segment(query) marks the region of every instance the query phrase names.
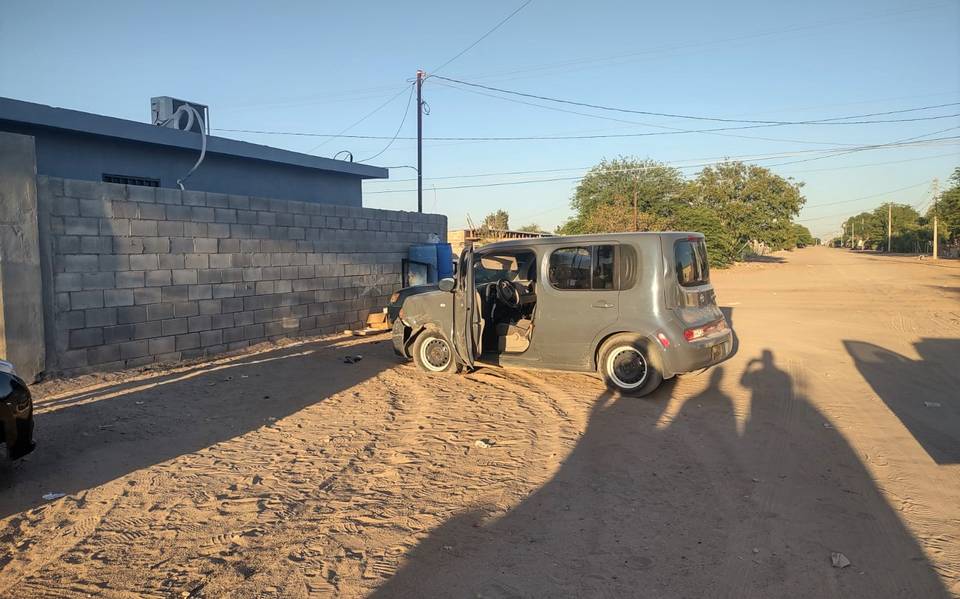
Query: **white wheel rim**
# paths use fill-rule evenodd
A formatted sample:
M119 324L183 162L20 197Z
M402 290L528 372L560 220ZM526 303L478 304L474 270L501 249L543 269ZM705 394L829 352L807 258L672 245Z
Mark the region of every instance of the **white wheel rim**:
M648 376L649 368L644 356L639 350L631 346L623 346L615 349L608 355L605 367L608 377L619 387L625 389L635 389L643 385ZM637 381L625 382L622 369L624 359L634 362L643 369L642 375Z
M443 339L436 337L431 337L424 342L420 347L420 355L421 363L429 370L435 372L442 372L448 367L452 358L452 353L449 344ZM439 356L446 356L440 365L437 364Z

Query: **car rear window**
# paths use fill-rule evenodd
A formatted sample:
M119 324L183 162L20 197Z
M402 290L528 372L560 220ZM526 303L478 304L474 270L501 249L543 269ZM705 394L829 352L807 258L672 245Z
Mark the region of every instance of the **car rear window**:
M689 239L677 241L675 245L675 255L677 275L679 284L683 286L695 286L709 283L709 266L705 242L702 238Z

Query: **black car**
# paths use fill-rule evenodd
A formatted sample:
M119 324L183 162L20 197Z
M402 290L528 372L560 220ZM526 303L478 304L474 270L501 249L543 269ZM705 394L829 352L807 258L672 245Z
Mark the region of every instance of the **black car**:
M0 426L0 441L5 443L9 459L15 460L33 451L35 445L33 441L33 430L34 426L32 398L27 385L22 379L18 377L12 365L8 362L0 360Z

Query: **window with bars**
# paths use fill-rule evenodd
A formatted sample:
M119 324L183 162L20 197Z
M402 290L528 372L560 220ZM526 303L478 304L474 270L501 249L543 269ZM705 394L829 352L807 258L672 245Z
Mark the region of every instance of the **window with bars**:
M123 175L111 174L104 173L102 176L102 182L130 185L144 186L149 187L160 187L160 180L152 178Z

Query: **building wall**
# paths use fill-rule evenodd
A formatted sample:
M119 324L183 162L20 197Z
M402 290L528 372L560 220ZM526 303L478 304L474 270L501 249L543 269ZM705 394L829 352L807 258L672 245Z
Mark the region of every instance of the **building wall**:
M100 182L104 173L159 179L163 188L177 188L176 181L187 173L199 157L199 150L186 149L10 122L1 124L4 131L35 136L37 168L40 175ZM267 196L292 200L361 206L361 177L345 174L268 161L208 152L203 163L184 185L189 190Z
M234 195L127 186L41 176L37 184L41 227L41 254L47 256L50 279L46 309L48 369L69 373L145 365L157 361L172 361L242 348L259 341L309 334L325 334L363 326L368 312L383 309L390 294L400 286L400 266L410 244L426 242L431 232L444 239L447 219L443 216Z

